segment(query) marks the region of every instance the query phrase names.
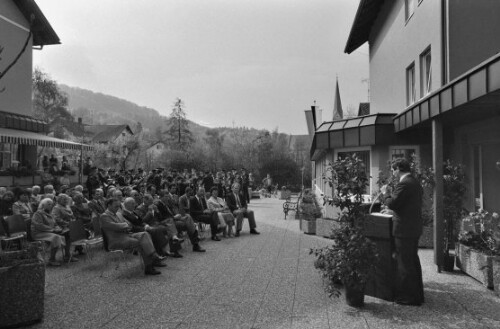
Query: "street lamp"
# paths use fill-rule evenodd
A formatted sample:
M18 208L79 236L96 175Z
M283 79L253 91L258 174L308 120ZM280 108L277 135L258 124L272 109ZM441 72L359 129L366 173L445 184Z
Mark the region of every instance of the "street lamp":
M301 169L302 176L302 180L301 189L303 192L304 188L304 174L305 168L304 165Z

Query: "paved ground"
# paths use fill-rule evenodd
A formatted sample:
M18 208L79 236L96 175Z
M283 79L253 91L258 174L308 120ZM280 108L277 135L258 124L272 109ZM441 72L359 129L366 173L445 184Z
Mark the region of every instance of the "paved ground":
M122 266L116 270L112 256L99 250L91 262L84 261L59 268L47 268L45 320L32 328L215 328L260 328L469 328L500 328L500 298L472 279L457 272L453 274L436 274L431 250L421 250L420 254L423 266L426 303L421 307L406 307L368 297L364 309L358 310L346 306L343 298L331 299L324 293L320 276L313 266L313 257L308 254L309 248L329 244L327 239L300 233L297 220L283 220L282 201L275 199L252 200L251 208L255 211L261 236L249 236L246 222L242 237L219 242L207 241L202 244L207 250L206 254L192 253L189 245L184 247L184 259L167 259L168 268L162 269L162 275L151 277L142 275L138 256L128 256L128 267Z

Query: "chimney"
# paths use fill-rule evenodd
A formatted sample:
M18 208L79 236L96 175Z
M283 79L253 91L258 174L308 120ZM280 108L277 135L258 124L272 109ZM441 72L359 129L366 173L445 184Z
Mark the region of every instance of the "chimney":
M78 117L78 124L81 125L82 125L82 118L80 117Z

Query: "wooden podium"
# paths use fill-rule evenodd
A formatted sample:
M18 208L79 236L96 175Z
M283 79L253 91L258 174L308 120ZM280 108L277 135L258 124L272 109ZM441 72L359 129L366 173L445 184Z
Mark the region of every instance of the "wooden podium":
M396 270L397 270L396 263L392 256L394 249L394 241L392 235L392 215L377 213L368 214L365 220L365 236L377 245L379 256L379 261L371 279L367 282L365 290L365 295L371 296L389 301L394 301L395 292Z

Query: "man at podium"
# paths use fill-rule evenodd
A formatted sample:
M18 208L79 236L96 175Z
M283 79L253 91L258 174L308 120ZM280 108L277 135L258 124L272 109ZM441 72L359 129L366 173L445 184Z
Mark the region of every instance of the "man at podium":
M400 180L391 192L386 185L381 188L385 205L394 212L393 217L393 233L395 245L395 253L397 265L396 296L395 300L397 304L420 306L424 301L423 285L421 264L418 255L418 242L419 238L422 233L422 226L421 213L423 189L417 179L410 174L410 162L405 159L395 159L392 164L392 174Z

